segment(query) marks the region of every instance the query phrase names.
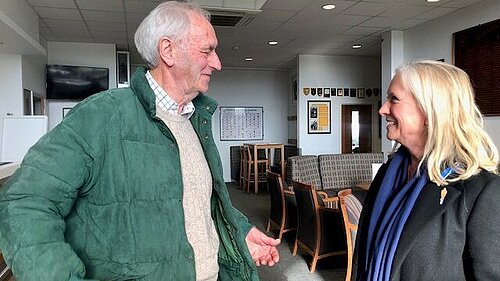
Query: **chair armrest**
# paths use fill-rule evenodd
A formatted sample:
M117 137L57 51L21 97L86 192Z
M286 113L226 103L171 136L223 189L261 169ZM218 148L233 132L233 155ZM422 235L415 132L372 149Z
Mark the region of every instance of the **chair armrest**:
M292 190L288 190L284 189L284 193L285 195L289 195L294 196L295 195L293 191Z
M317 192L316 190L317 194L321 196L324 201L327 197L328 199L328 195L327 193L323 191L317 190Z
M339 209L331 208L327 207L319 206L319 211L321 212L336 213L340 213L340 210Z
M323 202L326 208L331 209L333 209L338 210L339 202L339 198L337 197L328 197L323 199Z

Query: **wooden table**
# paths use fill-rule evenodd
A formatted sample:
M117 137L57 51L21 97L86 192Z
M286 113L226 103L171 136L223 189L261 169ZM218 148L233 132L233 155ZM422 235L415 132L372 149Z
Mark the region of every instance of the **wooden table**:
M371 184L371 182L364 182L356 184L356 188L357 187L364 190L368 191Z
M258 150L262 149L266 150L266 154L270 162L271 149L280 149L280 162L281 176L284 181L285 174L285 170L284 149L284 144L280 143L244 143L251 149L253 156L253 160L258 159ZM255 193L258 194L258 173L256 172L254 174ZM259 171L258 170L258 165L257 161L254 161L254 171Z

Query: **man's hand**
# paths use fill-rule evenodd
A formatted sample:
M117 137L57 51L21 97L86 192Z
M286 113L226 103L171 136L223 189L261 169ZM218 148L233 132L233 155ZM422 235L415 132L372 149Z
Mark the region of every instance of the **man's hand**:
M279 239L274 239L266 235L255 227L253 227L247 235L245 240L253 260L257 266L263 265L267 265L272 266L278 262L279 262L279 254L276 246L279 245L280 241Z

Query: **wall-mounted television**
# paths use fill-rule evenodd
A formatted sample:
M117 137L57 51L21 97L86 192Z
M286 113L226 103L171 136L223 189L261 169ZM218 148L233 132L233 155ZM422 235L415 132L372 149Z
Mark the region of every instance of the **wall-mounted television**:
M107 89L109 88L109 69L105 68L80 66L58 65L47 65L46 77L47 99L59 99L82 100L89 96Z

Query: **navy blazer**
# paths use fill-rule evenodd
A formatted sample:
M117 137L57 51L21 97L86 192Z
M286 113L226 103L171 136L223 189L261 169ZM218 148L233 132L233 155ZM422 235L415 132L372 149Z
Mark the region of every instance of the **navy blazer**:
M393 262L390 280L438 280L442 281L479 280L500 280L500 176L482 170L480 173L464 181L460 181L446 186L448 192L441 206L439 203L442 189L432 182L427 183L420 194L403 229ZM359 226L353 262L353 274L352 280L357 280L359 266L365 263L366 240L370 216L376 196L380 188L380 184L387 169L387 163L381 167L370 188L362 210Z

